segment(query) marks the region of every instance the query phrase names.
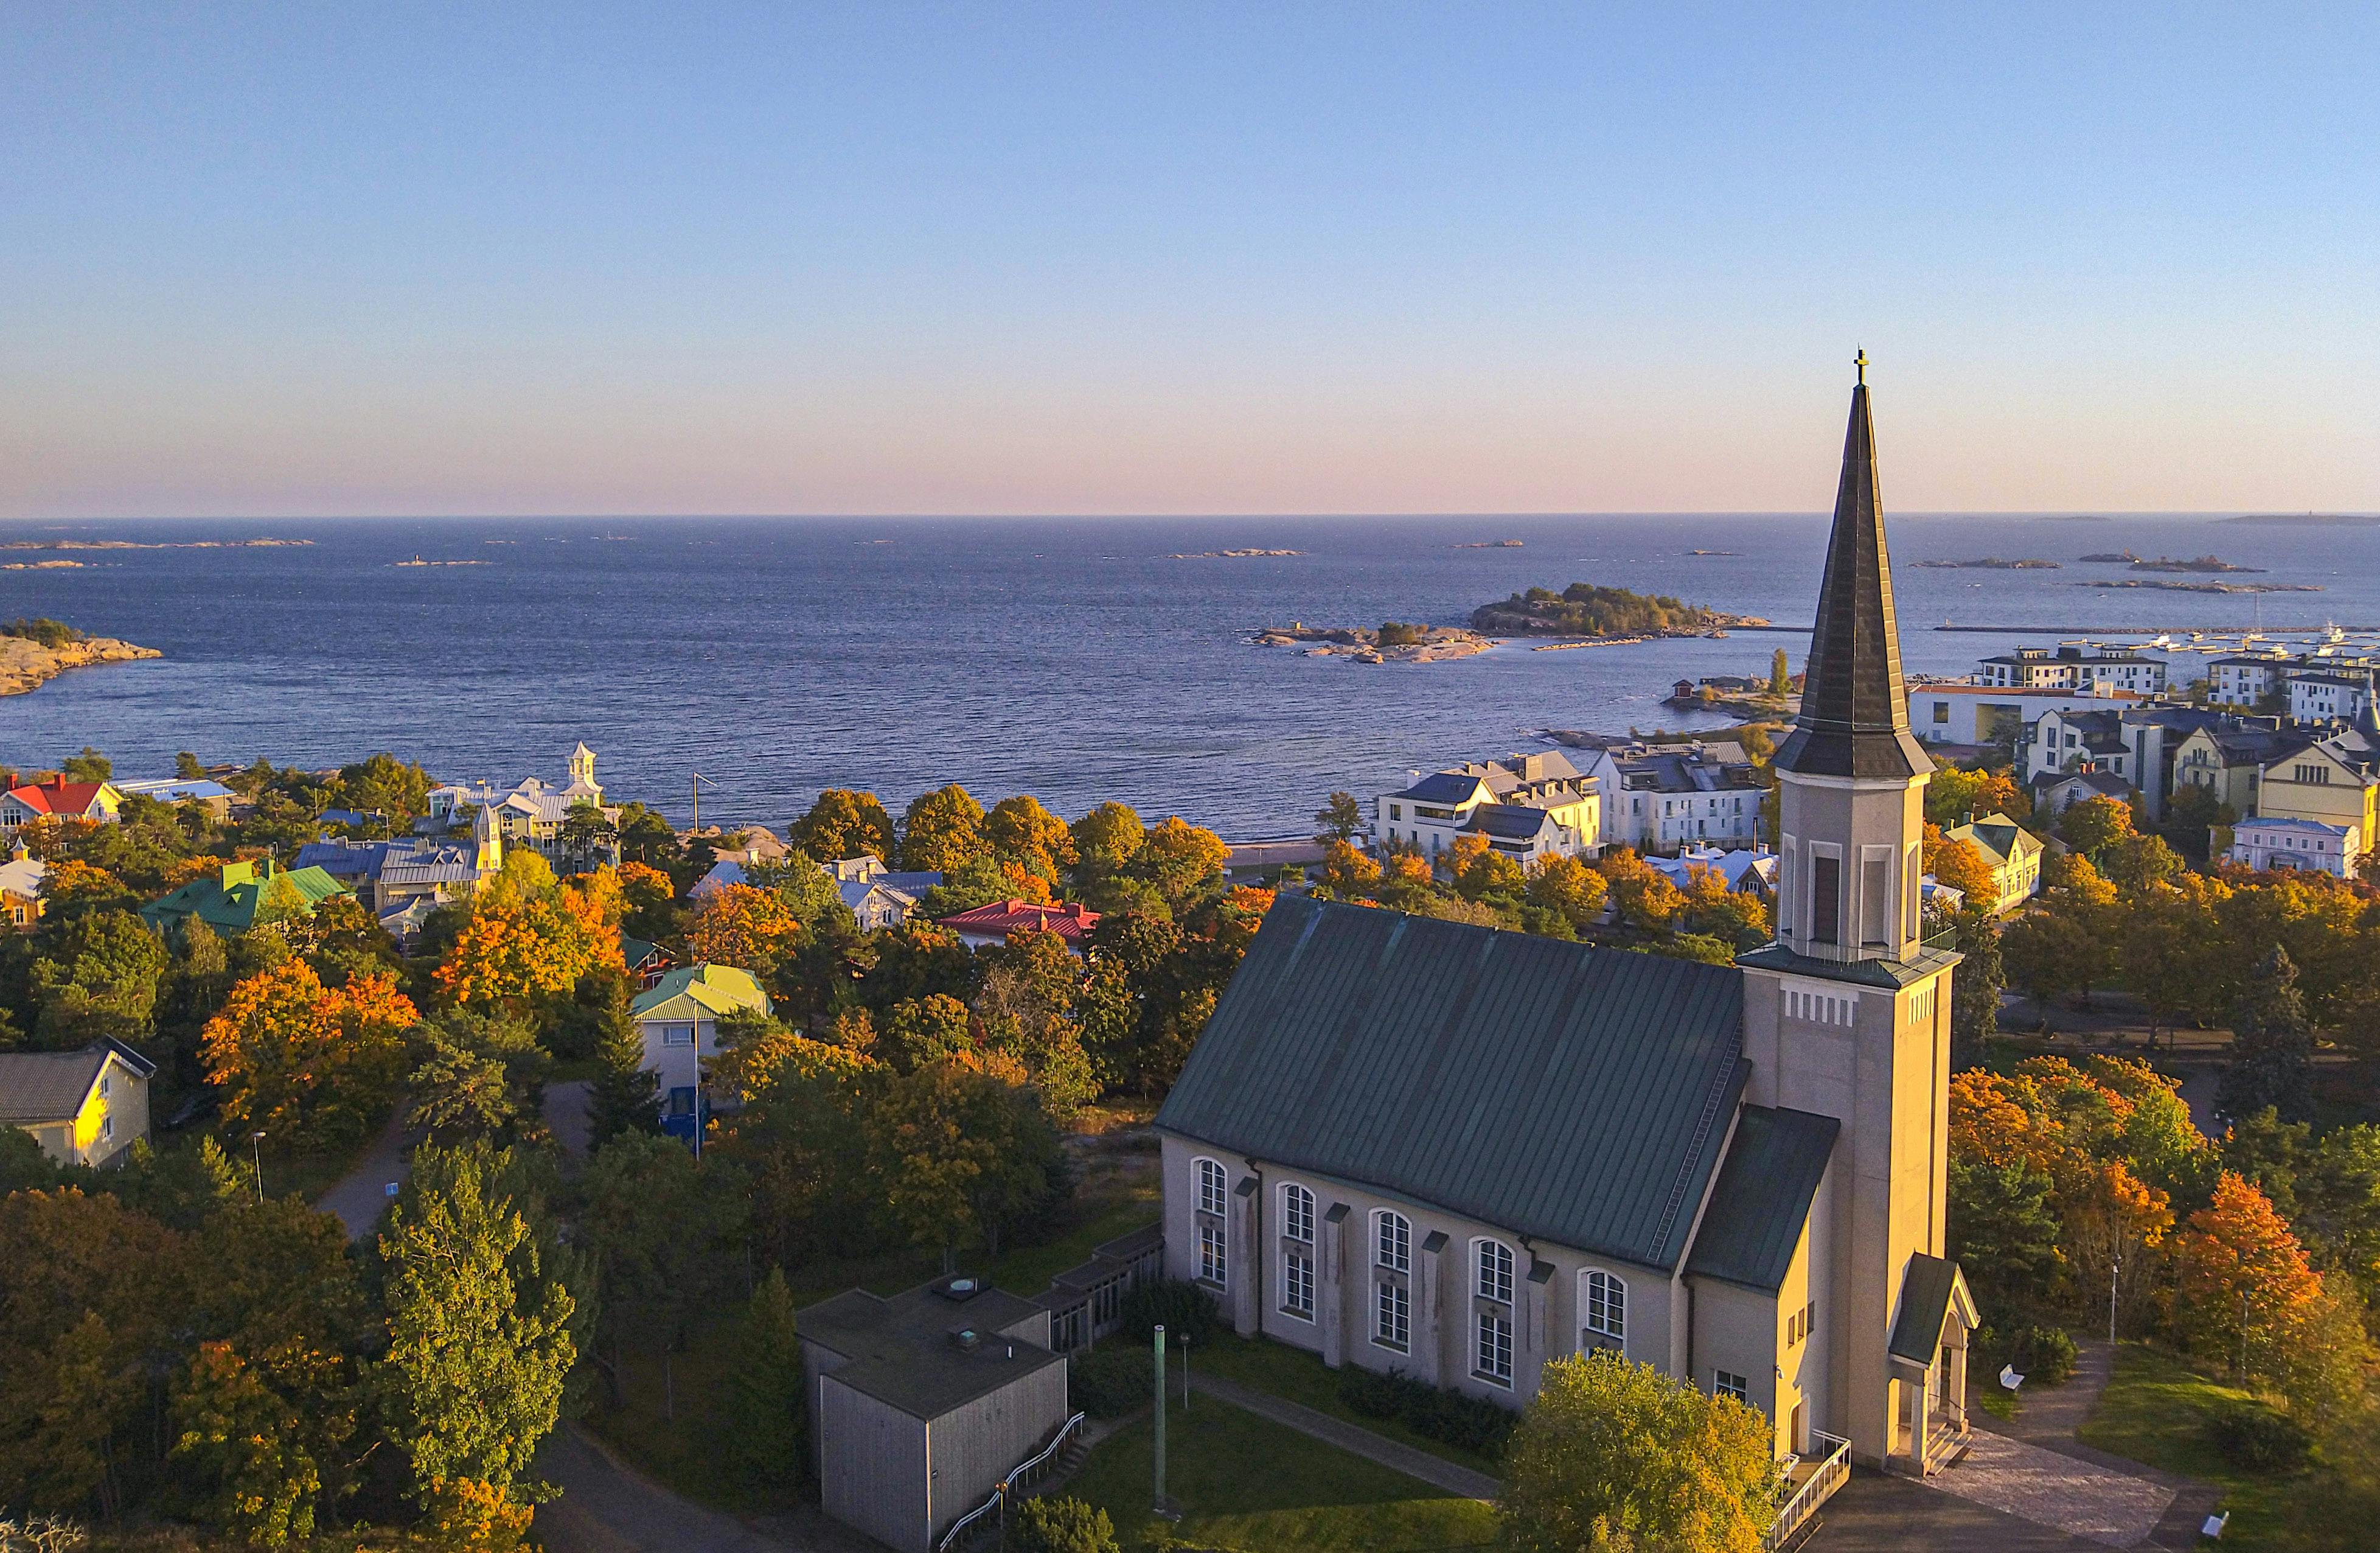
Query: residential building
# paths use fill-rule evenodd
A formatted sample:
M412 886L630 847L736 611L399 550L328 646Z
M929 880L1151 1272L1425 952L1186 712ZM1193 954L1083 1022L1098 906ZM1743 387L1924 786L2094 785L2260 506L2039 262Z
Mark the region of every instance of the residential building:
M1603 790L1560 752L1543 752L1461 765L1413 780L1407 788L1375 800L1375 836L1384 846L1414 848L1432 857L1443 854L1463 835L1482 836L1493 850L1524 864L1546 855L1593 855L1597 847Z
M1050 1349L1050 1313L1043 1303L987 1287L974 1277L951 1276L887 1299L857 1288L800 1310L796 1319L809 1393L810 1444L824 1513L900 1553L933 1553L956 1522L980 1506L1017 1467L1050 1443L1070 1416L1067 1361Z
M75 1052L0 1052L0 1124L30 1131L46 1156L60 1164L103 1167L120 1161L126 1150L150 1134L149 1084L156 1065L129 1046L110 1039Z
M898 925L907 919L924 895L942 883L943 874L934 871L893 871L871 853L822 865L836 885L841 900L852 911L861 931L870 931Z
M1697 741L1676 745L1633 742L1609 746L1595 752L1586 769L1603 794L1599 844L1626 846L1644 853L1670 852L1689 847L1749 848L1761 841L1760 813L1765 791L1756 769L1740 744L1730 741Z
M1997 887L1996 899L1973 903L2000 916L2015 910L2038 892L2044 843L2004 813L1994 813L1945 830L1945 839L1972 843L1991 869Z
M270 859L226 862L211 875L191 881L140 908L140 914L156 931L169 934L195 916L221 935L237 935L259 923L311 915L322 900L353 892L318 866L283 870Z
M237 795L225 785L208 778L171 778L112 780L111 784L122 797L143 796L169 805L194 804L218 820L228 818Z
M644 1041L644 1069L657 1073L664 1132L692 1139L713 1107L703 1083L708 1061L718 1054L717 1023L722 1017L739 1012L771 1014L772 1002L749 973L738 968L706 963L669 971L633 1000L630 1013Z
M47 873L47 864L28 855L19 855L0 865L0 915L11 927L25 928L33 925L43 915L43 889Z
M1966 1346L1979 1315L1958 1266L1943 1256L1950 978L1959 958L1920 939L1923 794L1932 765L1907 724L1864 383L1855 392L1807 680L1796 728L1776 755L1781 817L1778 939L1725 968L1689 963L1287 896L1269 911L1159 1115L1168 1270L1208 1289L1237 1331L1519 1407L1534 1394L1545 1359L1606 1348L1759 1409L1797 1474L1839 1448L1867 1465L1925 1474L1964 1450Z
M2066 645L2056 648L2022 648L1980 660L1971 682L1995 688L2090 691L2097 687L2144 695L2162 693L2167 688L2168 667L2166 662L2133 647Z
M298 868L316 867L353 890L362 904L401 938L419 928L419 917L436 906L468 899L480 884L501 871L504 850L503 835L493 812L480 809L473 817L473 837L467 841L425 837L355 841L324 838L300 847L294 862ZM421 911L412 911L418 902L424 903Z
M2127 710L2120 715L2124 739L2131 755L2127 774L2141 795L2147 816L2153 821L2161 820L2175 782L2175 765L2180 745L2190 733L2204 728L2243 727L2243 719L2234 714L2201 707L2179 705L2151 705Z
M1926 743L1973 745L2015 744L2028 726L2050 710L2121 710L2141 705L2142 696L2105 687L2085 690L2006 688L1959 681L1940 681L1918 685L1909 691L1908 718L1914 735Z
M2127 805L2133 795L2133 789L2124 777L2100 771L2081 771L2059 774L2046 774L2035 778L2033 787L2034 811L2057 815L2078 802L2105 798Z
M2040 713L2018 742L2016 768L2021 781L2030 784L2044 776L2073 772L2107 772L2119 777L2132 778L2133 753L2125 726L2126 713L2110 708L2082 710L2052 708Z
M953 931L971 950L1003 946L1015 933L1035 930L1056 934L1071 953L1079 954L1102 914L1076 904L1045 905L1010 898L938 920L940 925Z
M2254 708L2286 687L2289 676L2300 661L2297 654L2277 644L2267 652L2225 655L2210 659L2206 666L2210 700L2219 705Z
M603 803L602 790L595 776L595 752L582 741L575 747L568 760L568 783L557 789L533 776L506 790L484 782L445 784L430 790L423 827L436 832L453 829L457 813L468 809L492 813L504 845L526 846L558 865L581 861L566 856L562 833L575 806L589 804L615 825L621 810ZM618 847L615 839L601 849L593 861L618 862Z
M2288 685L2290 718L2301 723L2351 721L2362 715L2374 703L2374 680L2371 671L2308 670L2291 675Z
M122 794L113 783L104 781L70 782L55 773L37 781L10 788L0 799L0 838L12 838L19 826L38 819L68 818L111 823L116 819Z
M2310 747L2315 741L2313 733L2280 727L2276 718L2243 718L2230 724L2195 728L2183 736L2175 749L2169 793L2178 793L2185 785L2210 790L2216 801L2242 815L2254 813L2264 767Z
M744 863L735 858L721 858L688 889L688 899L699 900L719 890L733 886L749 886L750 880Z
M2354 878L2362 852L2360 832L2354 827L2299 819L2253 817L2242 820L2233 829L2233 839L2225 861L2254 869L2289 869L2325 873L2342 878Z
M2380 733L2353 728L2268 761L2263 766L2252 812L2258 819L2292 818L2353 829L2360 838L2380 833Z
M1672 858L1653 854L1645 856L1646 862L1682 890L1690 886L1695 869L1717 871L1730 890L1751 895L1764 901L1774 900L1779 858L1765 847L1723 850L1714 847L1688 846Z

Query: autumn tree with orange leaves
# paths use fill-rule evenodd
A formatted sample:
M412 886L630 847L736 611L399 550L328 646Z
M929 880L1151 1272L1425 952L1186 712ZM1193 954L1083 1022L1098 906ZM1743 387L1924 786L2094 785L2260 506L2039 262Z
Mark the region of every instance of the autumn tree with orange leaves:
M619 875L609 867L557 883L549 866L532 851L517 850L507 856L502 874L482 886L472 900L470 915L433 976L440 991L450 1002L467 1007L549 1006L569 997L584 976L601 968L625 972L618 937L625 901Z
M2259 1188L2227 1169L2220 1177L2209 1204L2192 1215L2174 1241L2173 1327L2192 1351L2225 1365L2242 1379L2272 1381L2286 1394L2294 1412L2317 1424L2352 1402L2373 1352L2351 1304L2328 1290L2289 1224Z
M346 1146L363 1137L391 1104L404 1069L405 1033L419 1021L416 1009L387 972L359 972L339 988L328 988L304 959L293 957L238 984L202 1033L202 1054L209 1079L222 1092L224 1115L235 1127L265 1131L280 1147L319 1151Z
M747 885L730 884L703 894L686 923L686 937L690 961L738 967L765 982L774 975L800 943L804 932L801 923L776 893Z

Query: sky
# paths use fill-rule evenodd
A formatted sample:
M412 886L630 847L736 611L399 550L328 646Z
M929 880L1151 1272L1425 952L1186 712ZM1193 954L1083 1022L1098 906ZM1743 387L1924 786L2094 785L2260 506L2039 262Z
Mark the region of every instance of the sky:
M0 518L621 513L1093 514L1816 510L1831 500L1854 349L1869 354L1888 504L1902 510L2372 510L2380 494L2380 7L2176 5L1686 6L1346 4L54 6L0 4Z

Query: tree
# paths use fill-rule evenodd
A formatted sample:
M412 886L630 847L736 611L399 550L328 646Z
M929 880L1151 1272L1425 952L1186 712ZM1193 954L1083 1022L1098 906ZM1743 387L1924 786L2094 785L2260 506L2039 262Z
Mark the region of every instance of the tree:
M2174 1238L2175 1324L2192 1351L2228 1361L2238 1375L2277 1374L2278 1345L2285 1345L2322 1292L2321 1278L2312 1269L2295 1235L2264 1193L2228 1169L2219 1178L2211 1203L2192 1215Z
M74 917L59 933L52 951L34 962L31 978L42 1006L34 1029L42 1044L54 1048L79 1046L104 1036L137 1045L144 1044L151 1032L159 987L169 960L163 940L132 912L104 909ZM53 875L72 872L72 864L53 866Z
M1973 1067L1982 1060L1985 1042L1997 1033L1998 1011L2005 981L2000 929L1996 920L1985 911L1971 910L1960 912L1955 923L1956 947L1963 958L1952 978L1951 1029L1955 1068Z
M2135 1313L2151 1284L2149 1259L2142 1253L2160 1244L2174 1222L2168 1194L2141 1181L2125 1162L2084 1160L2060 1186L2059 1198L2066 1227L2061 1241L2089 1309L2094 1308L2102 1292L2114 1288L2119 1311L2128 1315Z
M557 883L550 865L535 853L520 848L508 853L498 877L482 885L471 901L469 916L434 973L435 985L454 1003L483 1007L502 1003L539 1009L567 997L586 975L600 968L623 969L618 934L625 902L619 876L609 869Z
M2183 870L2182 861L2162 838L2153 834L2133 833L2120 837L2107 847L2103 859L2103 873L2123 897L2133 898L2173 878Z
M1609 895L1609 886L1603 875L1572 857L1548 855L1529 865L1524 893L1529 902L1559 915L1581 931L1598 919Z
M2047 1172L2021 1159L1999 1165L1952 1159L1948 1171L1948 1240L1949 1254L1965 1269L1988 1324L2008 1332L2045 1304L2062 1261L2058 1248L2062 1228L2052 1203L2053 1183Z
M1947 838L1939 827L1929 822L1923 827L1923 866L1939 884L1960 891L1967 903L1979 910L1991 911L1997 907L2000 893L1998 876L1981 851L1971 840Z
M177 1437L171 1454L205 1485L199 1510L205 1518L250 1546L281 1547L312 1538L326 1468L313 1447L322 1431L322 1396L340 1369L338 1357L294 1339L274 1344L253 1364L230 1341L202 1341L176 1381L173 1412ZM333 1405L332 1442L343 1445L354 1424L353 1404Z
M2091 927L2067 911L2037 910L2025 912L2002 929L2001 941L2006 972L2033 1000L2046 1021L2050 997L2062 993L2088 994L2092 982L2104 973L2109 958L2108 946Z
M207 770L194 753L187 751L177 752L175 765L175 775L177 779L189 780L206 779Z
M564 855L581 865L610 855L618 841L618 828L600 805L583 799L572 804L560 827L558 841Z
M576 1303L566 1289L544 1278L538 1246L526 1219L495 1181L509 1157L476 1144L449 1151L427 1144L418 1155L409 1191L391 1208L389 1229L377 1241L383 1270L389 1347L378 1371L390 1437L409 1460L419 1498L431 1505L455 1482L479 1483L499 1491L508 1488L558 1418L565 1380L577 1353L567 1327Z
M1640 932L1667 932L1686 907L1686 898L1665 874L1654 869L1629 848L1609 848L1597 858L1596 865L1608 880L1611 899L1625 921Z
M1364 834L1367 825L1361 805L1352 793L1335 789L1314 816L1318 828L1317 840L1325 844L1334 841L1352 842Z
M2277 944L2260 960L2234 1017L2234 1060L2223 1073L2217 1105L2226 1117L2245 1117L2270 1106L2287 1121L2311 1120L2313 1107L2311 1084L2312 1032L2297 985L2296 969L2286 950Z
M2021 819L2031 813L2031 799L2008 773L1942 766L1929 779L1925 793L1925 819L1939 825L1955 825L1995 812Z
M1121 802L1102 802L1070 827L1081 868L1096 873L1111 874L1123 869L1140 850L1144 837L1144 825L1137 813Z
M1381 865L1346 841L1335 840L1325 845L1322 885L1340 899L1358 898L1378 887L1382 877Z
M773 978L802 939L802 925L776 893L747 885L729 884L710 891L698 901L687 923L686 935L688 955L693 961L739 967L764 981Z
M782 1266L772 1266L747 1305L741 1323L727 1398L728 1448L739 1478L747 1490L771 1502L788 1502L796 1498L809 1461L805 1374L793 1302Z
M878 1050L896 1070L905 1073L937 1059L974 1050L968 1008L955 998L935 993L920 999L905 999L892 1006L879 1038Z
M536 1026L527 1020L458 1008L442 1012L420 1023L415 1033L426 1054L411 1077L411 1119L445 1142L478 1135L502 1143L513 1142L527 1125L539 1126L543 1082L552 1060L538 1044Z
M1665 1553L1752 1553L1773 1516L1778 1481L1769 1424L1757 1412L1730 1397L1706 1396L1692 1384L1606 1351L1552 1360L1544 1366L1538 1394L1524 1412L1507 1448L1505 1483L1497 1510L1505 1545L1530 1553L1572 1553L1585 1548L1661 1550Z
M403 1067L406 1032L418 1022L418 1013L386 972L359 975L339 989L327 988L304 960L291 958L237 984L201 1037L209 1081L223 1092L224 1116L238 1128L265 1130L282 1148L331 1149L359 1140L388 1107Z
M1773 652L1767 690L1771 696L1781 699L1791 695L1791 679L1787 651L1780 647Z
M2064 811L2058 820L2059 837L2077 851L2095 861L2105 849L2134 833L2130 807L2110 798L2096 797L2076 802Z
M2227 969L2230 946L2199 881L2193 878L2189 888L2153 885L2111 919L2119 933L2116 948L2125 983L2141 997L2151 1018L2149 1043L2154 1047L2157 1027L2182 1016L2213 1014Z
M345 807L363 813L383 816L388 823L382 827L383 835L403 827L403 824L426 813L431 781L420 764L403 762L388 752L377 752L361 762L340 768L334 788Z
M86 745L78 755L67 759L62 764L62 774L67 781L79 783L91 782L105 782L112 777L112 761L94 747Z
M608 999L597 1017L598 1033L596 1055L601 1065L589 1094L590 1145L597 1148L624 1132L658 1133L660 1130L658 1070L647 1068L644 1038L631 1013L632 1003L625 979L613 982Z
M1172 816L1147 828L1141 845L1131 861L1131 872L1152 885L1169 906L1180 915L1193 900L1220 888L1231 849L1213 832Z
M886 1211L916 1244L941 1248L946 1262L960 1246L979 1244L997 1256L1003 1230L1040 1205L1063 1180L1063 1149L1029 1090L984 1070L962 1057L933 1061L890 1083L867 1118L868 1159L883 1186Z
M886 861L892 855L892 825L890 815L873 793L829 788L821 791L808 813L788 829L789 845L822 863L868 854Z
M1033 796L1021 794L1000 801L983 820L982 835L994 860L1044 883L1055 883L1062 868L1075 862L1076 853L1071 833L1063 821L1048 811Z
M591 1259L601 1297L597 1330L612 1351L611 1367L615 1388L624 1351L631 1342L661 1355L673 1413L674 1394L668 1367L695 1313L706 1307L720 1285L724 1251L741 1230L742 1195L721 1189L721 1166L712 1158L698 1162L688 1149L672 1138L632 1132L617 1135L589 1158L578 1185L583 1204L576 1237Z
M1028 1498L1020 1503L1007 1528L1002 1545L1004 1553L1118 1553L1119 1546L1109 1513L1074 1497L1043 1497Z
M986 817L984 810L963 787L953 784L920 795L908 805L903 823L900 859L904 870L953 872L983 854L986 845L983 829Z

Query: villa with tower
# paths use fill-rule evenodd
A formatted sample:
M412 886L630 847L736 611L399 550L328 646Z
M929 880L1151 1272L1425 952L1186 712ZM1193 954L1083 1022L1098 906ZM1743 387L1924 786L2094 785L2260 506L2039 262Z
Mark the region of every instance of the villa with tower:
M1854 391L1802 711L1775 761L1782 793L1776 939L1722 967L1285 896L1271 911L1161 1110L1166 1268L1209 1290L1238 1330L1520 1406L1546 1360L1606 1348L1759 1409L1772 1423L1778 1454L1925 1474L1964 1449L1965 1348L1978 1315L1959 1267L1944 1258L1950 985L1958 956L1921 937L1922 798L1932 765L1908 727L1864 360Z

